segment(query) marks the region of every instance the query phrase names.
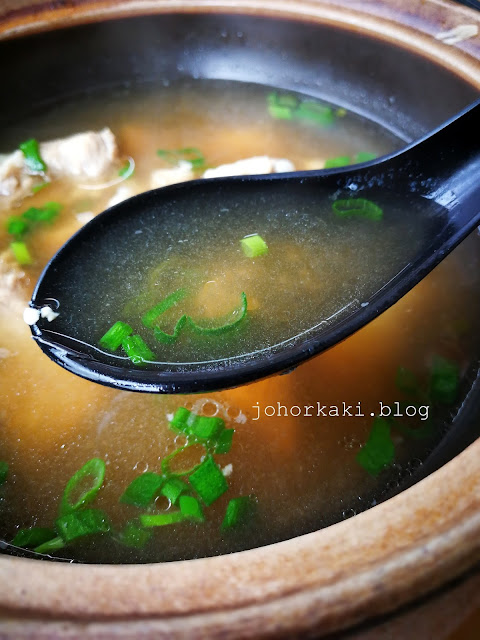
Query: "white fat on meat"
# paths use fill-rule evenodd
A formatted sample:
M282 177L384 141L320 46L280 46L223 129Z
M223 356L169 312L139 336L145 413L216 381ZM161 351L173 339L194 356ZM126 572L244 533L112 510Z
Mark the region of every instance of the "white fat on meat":
M268 156L257 156L244 159L228 164L221 165L215 168L208 169L203 173L203 178L208 178L225 177L241 175L251 175L277 173L295 171L294 164L287 159L279 158L272 158Z
M118 161L118 149L114 134L108 127L98 132L88 131L64 138L47 142L40 143L40 154L47 166L47 172L40 176L49 181L67 177L86 181L97 180L109 175ZM32 188L39 181L39 174L30 174L26 166L24 155L18 150L6 156L0 156L0 209L8 208L17 204L24 198L32 195Z

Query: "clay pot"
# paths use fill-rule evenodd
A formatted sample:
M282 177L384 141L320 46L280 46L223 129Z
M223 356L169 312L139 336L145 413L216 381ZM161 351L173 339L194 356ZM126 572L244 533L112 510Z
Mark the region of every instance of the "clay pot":
M384 0L379 2L339 0L82 0L58 1L2 0L0 14L0 41L2 96L0 119L22 112L23 105L95 86L108 78L112 83L159 75L173 68L177 74L251 80L322 96L354 107L412 139L420 135L474 100L480 88L480 41L478 37L449 47L433 37L439 32L461 24L480 24L480 14L445 0ZM419 599L464 574L480 561L480 443L479 439L428 477L387 501L355 517L318 532L259 549L212 558L153 565L121 566L76 565L0 556L0 638L255 638L323 635L371 621ZM478 422L479 406L473 400L469 412ZM467 584L462 597L473 592ZM434 637L440 640L447 624Z

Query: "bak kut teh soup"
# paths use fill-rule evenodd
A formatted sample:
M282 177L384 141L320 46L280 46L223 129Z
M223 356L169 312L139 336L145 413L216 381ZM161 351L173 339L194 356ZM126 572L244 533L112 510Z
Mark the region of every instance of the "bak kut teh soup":
M76 377L55 365L36 347L22 315L41 270L63 242L106 207L148 189L204 176L317 168L353 162L386 153L402 144L391 133L351 113L305 96L279 93L265 87L231 83L198 81L172 86L82 98L33 115L3 134L0 182L3 250L0 263L0 367L2 402L0 417L0 537L14 547L86 562L155 562L215 555L272 543L324 527L376 504L419 467L450 428L468 391L480 350L478 335L479 239L474 233L424 281L386 313L347 340L290 373L234 389L197 395L155 396L113 390ZM388 271L414 237L415 215L410 211L390 222L383 203L371 203L383 210L383 217L330 218L327 239L316 236L318 218L304 215L293 202L291 220L278 220L274 210L266 221L248 212L231 219L218 236L208 233L215 211L191 217L188 229L172 216L171 237L165 240L148 234L148 225L141 229L149 265L142 280L126 261L123 278L110 282L111 301L92 283L92 300L101 313L84 313L90 303L78 302L91 343L127 359L131 337L137 334L157 358L226 357L291 336L292 327L310 324L337 296L351 299L357 268ZM122 264L122 233L113 248L78 277L107 282L112 270L105 265ZM68 315L51 303L38 320L54 328L68 326ZM154 333L172 336L183 315L203 329L222 330L209 334L182 327L177 340L157 340ZM376 246L388 242L391 265L377 264ZM103 338L117 321L132 327L114 336ZM346 262L350 270L346 290L339 278ZM368 256L357 247L368 246Z

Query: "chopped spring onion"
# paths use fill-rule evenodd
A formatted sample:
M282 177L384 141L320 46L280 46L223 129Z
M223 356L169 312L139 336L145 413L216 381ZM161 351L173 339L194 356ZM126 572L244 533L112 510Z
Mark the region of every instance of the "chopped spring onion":
M120 498L120 502L130 504L139 507L146 507L153 502L160 492L160 490L165 481L164 477L154 472L146 472L133 480Z
M185 148L174 150L165 150L163 149L157 150L157 155L173 166L183 160L189 162L194 170L200 170L206 167L206 161L204 155L198 148L192 147Z
M217 440L216 447L215 445L214 453L219 454L225 454L229 452L231 448L233 436L235 432L235 429L224 429L220 434Z
M211 456L208 456L193 473L189 476L189 480L194 489L204 503L208 506L218 499L221 495L227 491L228 485L224 475Z
M218 439L225 428L225 422L222 418L213 416L200 416L181 406L175 413L170 423L170 427L176 430L184 432L188 436L192 435L195 437L204 440Z
M35 553L43 553L48 554L58 550L65 546L65 541L59 536L58 536L34 548Z
M165 483L161 490L162 495L166 497L172 504L176 504L181 494L186 492L189 490L189 486L184 482L178 478L172 477Z
M456 363L440 356L434 356L430 374L430 379L429 390L432 401L444 404L453 404L457 397L459 382L459 368Z
M341 107L335 110L335 116L342 118L346 116L348 112L347 111L346 109Z
M235 328L244 320L247 314L247 299L246 295L243 291L241 294L241 307L235 312L239 316L234 320L223 325L215 327L198 325L190 316L187 316L187 323L189 328L201 335L217 335L222 334Z
M121 543L127 546L135 548L143 548L148 542L152 536L152 532L144 529L135 521L128 521L123 529L119 534L118 538Z
M23 218L32 222L46 222L50 223L56 218L62 209L62 205L57 202L49 202L40 208L36 207L32 207L25 211L22 215Z
M205 522L205 517L203 511L199 502L195 497L187 495L181 495L179 501L180 511L184 518L187 519L200 522Z
M32 187L32 193L35 194L36 194L42 190L46 187L50 185L50 182L46 181Z
M243 496L229 500L224 518L221 525L221 529L224 530L230 529L246 523L249 518L252 514L255 502L252 496Z
M122 166L118 172L118 176L122 178L127 179L133 176L135 169L135 164L133 163L129 160L127 160L125 164Z
M393 461L395 452L390 432L391 428L389 421L383 418L378 417L374 420L372 428L367 441L357 454L356 459L359 464L371 475L376 476L387 466Z
M171 421L170 422L170 426L177 430L186 431L188 426L188 421L191 415L191 411L184 407L179 407L176 411Z
M223 419L218 417L200 416L193 414L192 413L193 419L189 421L189 431L192 435L205 440L213 439L218 437L225 427L225 423Z
M107 517L105 513L98 509L86 509L88 510L78 511L62 516L56 520L56 528L63 541L67 543L71 542L83 536L101 533L108 533L111 528Z
M26 233L31 230L32 223L44 222L51 223L58 215L62 207L59 203L53 202L49 202L40 208L32 207L27 210L20 216L10 216L7 221L7 232L19 239Z
M33 173L43 173L47 171L47 166L41 157L40 153L39 144L36 139L30 139L19 145L20 150L22 151L25 158L25 163L29 171Z
M117 321L102 337L99 342L101 347L114 351L120 347L124 339L131 335L134 332L131 326L121 321Z
M37 547L55 538L58 535L53 530L46 528L36 527L25 529L20 529L15 536L11 544L20 547L29 549Z
M175 450L166 457L162 459L161 464L162 473L167 476L175 477L184 476L189 474L193 472L199 467L201 463L198 463L187 469L176 471L170 471L170 463L173 459L179 455L185 450L191 446L193 446L198 443L187 444Z
M20 265L31 265L33 261L30 253L26 245L23 241L15 241L10 243L10 247L15 258Z
M272 92L267 97L267 104L269 113L273 118L291 120L297 107L298 107L299 101L296 97L288 94L281 95L275 92Z
M240 240L241 247L246 257L250 258L254 258L268 253L268 246L261 236L257 234L253 234L248 236L247 236Z
M149 348L143 339L137 334L124 338L122 345L130 360L135 364L140 364L146 361L154 361L155 357L154 353Z
M20 217L16 216L10 216L7 220L6 228L8 233L19 238L23 235L28 231L29 227L28 223Z
M294 114L296 118L309 120L323 127L331 126L335 120L335 116L332 108L331 107L314 102L301 102Z
M158 514L144 514L140 515L140 521L143 527L149 527L164 526L178 523L183 521L186 519L180 511L172 512Z
M280 94L273 92L267 96L267 105L269 114L276 119L290 120L295 119L310 120L323 127L328 126L334 123L336 115L343 116L335 111L330 107L316 102L308 101L301 102L296 96L289 94Z
M377 158L376 154L369 152L360 152L355 155L353 159L349 156L340 156L332 158L327 159L325 162L324 168L336 168L346 166L351 164L367 162Z
M59 513L63 516L76 511L93 501L97 495L104 481L106 465L104 461L99 458L94 458L90 460L71 477L67 484L63 494Z
M175 326L172 334L165 332L158 327L154 327L154 335L156 339L160 342L164 344L173 344L178 338L180 333L184 327L188 320L188 315L182 315L177 322Z
M350 198L333 202L332 207L334 212L340 217L363 217L372 220L380 220L383 216L383 210L376 204L369 200L361 198Z
M183 289L178 289L178 290L169 295L154 307L145 313L142 317L142 322L145 327L152 329L155 321L159 316L175 305L187 295L187 290Z
M247 300L246 295L243 291L241 294L241 308L234 313L240 314L234 320L219 326L203 326L196 323L190 316L182 315L175 325L173 333L171 334L165 332L158 327L154 327L154 335L156 339L164 344L172 344L177 340L181 331L186 327L198 334L207 336L217 335L222 334L235 328L243 321L247 314Z
M0 485L4 484L8 476L8 471L9 467L8 463L4 461L0 461Z
M339 157L330 158L325 161L324 168L328 169L329 168L336 168L346 166L351 164L351 156L337 156Z
M359 152L355 155L354 160L355 163L362 163L367 162L373 160L377 158L377 155L373 153L362 151L364 152Z
M403 367L399 367L397 371L396 376L395 383L398 389L404 393L409 394L417 394L419 390L419 385L415 375L410 370Z

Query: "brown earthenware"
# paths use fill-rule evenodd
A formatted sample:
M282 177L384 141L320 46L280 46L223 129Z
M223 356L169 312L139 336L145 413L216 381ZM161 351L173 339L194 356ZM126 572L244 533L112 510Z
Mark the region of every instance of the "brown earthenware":
M437 589L475 566L480 559L480 440L476 441L450 462L414 486L370 510L321 531L262 548L224 556L167 564L124 566L76 565L0 556L0 638L261 638L327 634L382 616ZM433 38L438 32L464 23L480 25L480 14L445 0L382 0L378 2L363 0L98 0L43 1L39 0L1 0L0 5L0 38L9 39L68 26L137 15L166 13L251 15L301 20L313 24L322 24L379 39L410 51L461 78L478 91L480 87L480 38L476 37L451 47Z

